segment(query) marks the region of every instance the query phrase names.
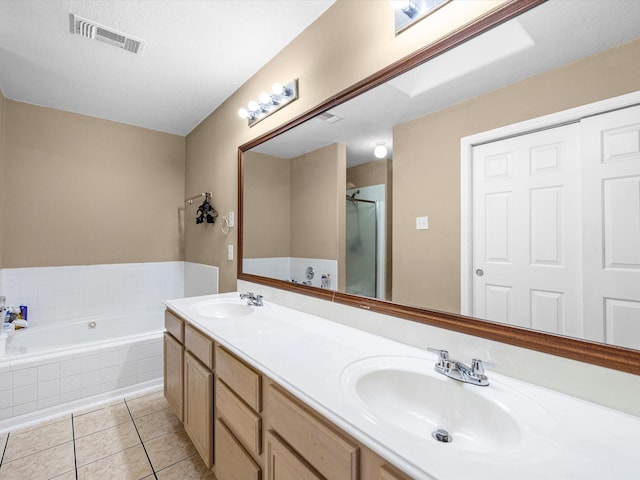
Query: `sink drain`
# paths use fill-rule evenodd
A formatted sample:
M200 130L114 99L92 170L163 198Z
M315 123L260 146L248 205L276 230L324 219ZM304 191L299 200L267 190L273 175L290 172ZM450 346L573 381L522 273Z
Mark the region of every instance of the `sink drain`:
M453 441L453 438L446 429L438 429L432 432L432 437L439 442L445 443L449 443Z

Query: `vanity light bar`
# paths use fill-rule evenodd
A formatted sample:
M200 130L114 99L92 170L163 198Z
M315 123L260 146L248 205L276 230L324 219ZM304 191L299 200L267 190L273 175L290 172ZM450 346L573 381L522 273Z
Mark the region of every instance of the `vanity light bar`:
M285 106L298 99L298 79L294 79L285 85L278 83L273 84L272 89L272 93L263 92L260 96L258 101L253 100L249 102L246 108L242 108L237 112L241 118L246 118L248 122L248 126L251 127L257 123Z

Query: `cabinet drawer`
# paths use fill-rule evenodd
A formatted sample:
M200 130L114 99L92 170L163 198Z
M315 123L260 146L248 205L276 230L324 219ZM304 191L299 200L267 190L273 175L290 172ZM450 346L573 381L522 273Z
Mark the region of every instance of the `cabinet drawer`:
M177 317L168 310L165 310L165 328L167 332L168 332L181 343L184 343L184 323L181 319Z
M311 414L295 400L276 387L271 384L267 390L267 409L270 426L310 464L324 477L333 480L354 480L358 478L359 447L349 442L323 422Z
M262 407L261 396L261 378L259 374L233 355L216 344L215 352L216 368L216 375L233 390L235 394L239 397L257 412L260 412Z
M303 459L302 459L284 443L280 440L276 434L268 431L266 445L266 462L267 480L285 480L289 479L304 480L324 480L307 466Z
M225 423L238 439L249 451L257 456L261 455L261 417L245 404L220 380L216 378L216 415Z
M188 350L205 365L210 369L213 370L213 343L211 339L192 328L189 324L185 328L184 338L185 336L185 348Z
M261 480L261 469L237 441L222 421L217 420L215 427L216 460L215 469L216 478L227 480Z

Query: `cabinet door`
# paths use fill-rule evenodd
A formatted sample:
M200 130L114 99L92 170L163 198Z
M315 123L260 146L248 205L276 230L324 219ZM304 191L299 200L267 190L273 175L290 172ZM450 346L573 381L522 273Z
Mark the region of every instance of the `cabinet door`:
M170 334L164 333L164 395L167 401L171 406L178 417L182 422L183 418L183 354L184 350L183 345L175 340Z
M216 477L220 480L261 480L262 476L260 467L251 457L240 444L222 421L218 420L216 423L215 433L216 441L216 460L215 471Z
M184 427L197 450L201 456L205 464L209 469L213 464L213 374L188 352L185 352L184 369Z
M317 474L293 451L273 433L267 433L266 448L267 480L322 480L322 477Z

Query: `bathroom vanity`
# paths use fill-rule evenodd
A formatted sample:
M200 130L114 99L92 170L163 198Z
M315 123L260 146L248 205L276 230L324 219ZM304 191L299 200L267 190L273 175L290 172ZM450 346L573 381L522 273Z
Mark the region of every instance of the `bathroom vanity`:
M601 478L632 479L640 469L640 460L635 453L640 437L640 419L489 371L489 386L479 386L457 381L434 371L438 355L267 301L261 306L250 306L236 293L167 301L165 344L165 396L184 425L205 464L213 470L218 480L343 479L396 479Z

